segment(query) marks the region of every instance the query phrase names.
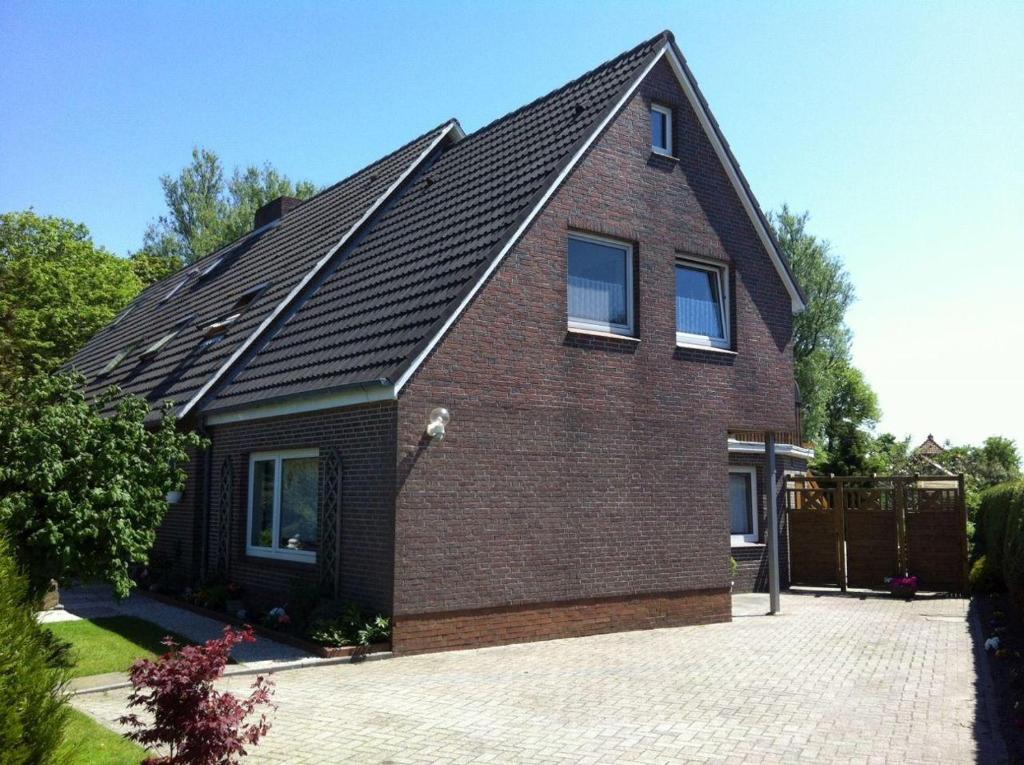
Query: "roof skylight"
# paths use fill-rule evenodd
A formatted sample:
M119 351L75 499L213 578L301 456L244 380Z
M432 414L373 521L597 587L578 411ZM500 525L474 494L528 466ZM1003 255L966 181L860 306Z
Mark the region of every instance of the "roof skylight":
M184 319L180 320L170 327L165 333L142 352L140 359L144 361L152 360L162 349L192 323L193 317L189 316Z
M270 284L262 284L248 290L240 295L230 309L216 318L205 330L205 337L210 338L215 337L224 333L228 327L238 320L241 316L267 288Z
M125 359L129 356L139 347L140 343L137 340L124 347L100 370L99 375L106 375L113 371L124 362Z

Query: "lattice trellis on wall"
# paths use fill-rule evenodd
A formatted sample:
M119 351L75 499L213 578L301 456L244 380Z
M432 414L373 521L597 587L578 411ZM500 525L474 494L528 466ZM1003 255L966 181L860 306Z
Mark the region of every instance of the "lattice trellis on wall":
M324 484L321 496L320 545L318 556L320 571L320 580L322 588L336 596L339 588L341 505L341 493L342 489L341 478L342 468L340 455L336 449L331 449L322 456L323 476Z
M225 578L228 574L230 565L231 513L233 486L233 467L230 457L225 457L221 464L218 484L217 525L218 529L216 567L218 573Z

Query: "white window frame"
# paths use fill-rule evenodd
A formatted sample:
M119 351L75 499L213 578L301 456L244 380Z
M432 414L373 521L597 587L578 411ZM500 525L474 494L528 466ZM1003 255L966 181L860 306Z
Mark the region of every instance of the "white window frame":
M752 466L729 466L728 474L748 474L750 478L750 496L752 511L752 534L731 534L731 507L727 508L730 515L730 535L731 547L759 544L758 525L758 511L757 469Z
M654 112L665 116L665 127L666 147L653 146L653 139L651 148L654 153L670 157L674 156L673 151L673 134L672 111L671 107L656 103L651 103L651 113L652 119Z
M677 258L674 268L689 268L693 270L701 270L714 274L718 285L720 318L723 331L723 338L718 338L705 335L678 331L678 314L675 318L676 332L676 345L682 347L690 347L713 348L723 350L731 350L730 304L729 283L727 266L722 264L688 258ZM674 295L673 306L675 306L679 295Z
M571 232L566 239L566 314L569 328L586 332L598 332L631 337L635 336L634 292L633 269L634 271L633 248L631 244L617 240L593 235ZM569 313L569 248L572 240L592 242L616 248L624 251L626 260L625 268L626 274L626 308L627 324L623 325L573 318Z
M316 551L294 550L278 547L281 515L281 485L282 463L283 459L308 458L319 458L319 450L314 448L272 451L251 453L249 459L248 495L246 533L246 552L249 556L288 560L305 563L316 563ZM251 542L252 534L255 473L254 468L255 462L274 461L274 485L272 519L272 547L253 546ZM318 522L318 536L320 531Z

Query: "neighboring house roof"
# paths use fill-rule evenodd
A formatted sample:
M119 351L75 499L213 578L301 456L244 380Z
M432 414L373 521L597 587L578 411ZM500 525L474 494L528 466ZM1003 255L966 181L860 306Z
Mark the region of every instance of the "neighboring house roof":
M935 441L932 434L929 434L927 438L913 452L915 455L930 456L943 453L945 449Z
M184 414L196 406L213 413L301 396L377 386L393 397L454 322L541 209L659 60L667 59L702 123L792 300L794 311L803 308L803 299L768 225L669 32L664 32L569 83L464 138L456 123L446 124L294 210L275 228L229 247L234 263L221 266L218 280L195 292L208 295L201 324L210 321L209 302L224 311L234 297L269 277L274 285L217 346L200 349L195 328L175 339L144 370L124 365L109 380L155 400L173 397ZM122 324L101 333L71 362L92 378L96 370L134 335L154 336L195 308L187 300L168 317L152 310L161 289L150 288ZM355 221L367 223L359 232L353 231ZM170 385L161 382L170 372L175 378Z

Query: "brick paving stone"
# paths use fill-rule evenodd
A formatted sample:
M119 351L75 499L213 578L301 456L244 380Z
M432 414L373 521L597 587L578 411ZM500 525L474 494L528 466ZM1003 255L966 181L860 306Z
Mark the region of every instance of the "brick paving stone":
M978 695L966 599L905 600L784 594L781 615L739 617L733 623L635 632L296 670L275 674L277 710L270 735L250 754L249 763L518 763L768 763L999 763L1004 752ZM73 704L109 725L124 711L124 691L77 696ZM755 596L736 596L738 613L756 612ZM231 677L222 684L241 691L253 678Z

